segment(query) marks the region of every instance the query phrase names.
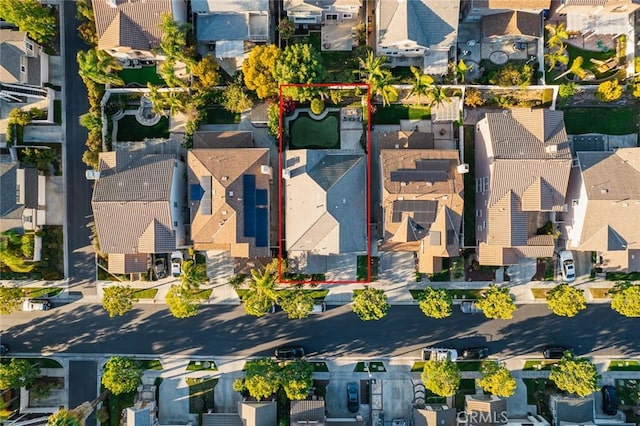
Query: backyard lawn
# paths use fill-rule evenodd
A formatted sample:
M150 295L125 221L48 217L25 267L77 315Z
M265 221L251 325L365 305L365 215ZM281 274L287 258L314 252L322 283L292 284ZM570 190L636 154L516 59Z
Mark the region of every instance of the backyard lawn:
M340 149L339 124L339 120L337 114L331 113L321 120L316 120L301 112L297 118L289 124L290 128L291 139L289 145L289 149Z
M372 116L372 124L399 124L400 120L407 119L413 120L428 119L431 117L431 112L429 107L425 106L414 106L399 104L393 104L385 107L379 106Z
M166 86L165 81L157 74L155 66L146 66L141 68L135 69L124 69L117 72L118 76L124 81L125 85L131 83L138 83L146 87L147 83L151 83L155 85Z
M162 117L158 123L152 126L143 126L137 121L134 115L125 115L117 122L118 126L117 135L117 141L141 141L147 138L169 138L169 121L168 117Z
M241 118L241 114L231 112L222 107L211 107L206 110L206 124L238 124Z
M637 133L639 120L638 115L638 108L629 107L621 108L612 108L603 107L599 108L571 108L564 111L564 118L567 134L599 133L617 135Z

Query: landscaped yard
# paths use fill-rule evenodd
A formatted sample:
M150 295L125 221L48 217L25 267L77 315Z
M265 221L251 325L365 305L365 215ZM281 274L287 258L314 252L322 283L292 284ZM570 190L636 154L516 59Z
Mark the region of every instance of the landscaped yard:
M169 138L169 121L168 117L162 117L158 123L152 126L143 126L137 121L134 115L125 115L117 122L118 126L117 135L117 141L141 141L147 138Z
M383 362L373 361L368 363L370 372L386 372ZM367 372L366 368L365 367L365 362L358 362L355 367L354 372Z
M430 119L431 115L430 107L424 106L415 106L400 104L393 104L386 107L378 106L372 117L372 124L399 124L400 120L405 119L416 120L425 119Z
M640 371L640 362L636 360L614 360L609 363L608 370L611 371Z
M304 112L300 112L297 118L289 123L291 139L289 143L289 149L340 149L339 121L338 113L329 113L323 120L316 120L312 118Z
M475 394L476 392L475 383L475 379L461 379L460 384L458 391L455 395L455 406L458 411L464 410L465 404L465 396L468 395Z
M589 288L589 292L591 293L591 297L595 299L599 299L608 298L609 296L609 288Z
M15 358L17 359L29 361L28 362L33 365L37 365L40 368L62 368L62 365L54 359L44 358ZM0 360L0 363L7 364L10 362L11 358L5 357Z
M140 361L141 365L144 370L164 370L160 361L156 359L157 360L142 360Z
M328 372L329 370L325 362L318 361L316 362L311 362L312 365L314 369L314 372Z
M187 378L186 382L189 387L189 412L194 414L204 412L214 408L214 387L216 386L218 379L214 378Z
M154 299L158 291L158 289L154 288L149 288L147 289L134 289L132 292L132 297L136 299Z
M567 132L569 134L599 133L617 135L638 133L639 113L638 108L631 107L617 108L574 108L572 107L564 111L564 120Z
M535 299L546 299L546 297L547 293L552 289L550 288L532 288L531 291Z
M620 406L626 406L626 408L619 407L623 409L626 415L626 419L627 423L636 424L640 424L640 416L634 414L631 408L640 401L640 384L638 380L634 379L616 379L615 384Z
M137 392L133 390L133 392L121 394L115 395L117 394L109 393L106 401L109 411L109 426L120 426L120 417L123 413L125 409L134 405L135 397ZM104 391L104 388L101 390Z
M357 281L366 281L368 274L368 256L357 256ZM379 257L370 257L371 261L371 275L370 280L373 281L377 280L378 274L378 263Z
M459 361L456 363L460 371L480 371L481 367L482 367L483 361ZM484 361L487 362L494 362L492 361Z
M549 405L549 395L553 393L559 393L552 381L540 378L533 379L525 378L523 380L527 389L527 404L536 406L538 413L543 415L546 418L550 419L552 418Z
M640 280L640 272L634 272L626 274L622 273L615 273L607 272L606 275L606 279L612 281L636 281Z
M199 371L203 370L212 371L217 371L217 367L214 361L190 361L187 367L188 372L189 371Z
M146 88L148 82L154 85L165 86L166 84L164 80L157 74L155 66L145 66L137 69L126 68L128 69L123 69L117 72L118 76L124 81L125 85L131 83L138 83Z
M63 289L59 287L43 287L33 288L29 287L27 288L23 287L22 289L26 297L31 298L43 298L54 297L61 293Z
M484 289L444 289L447 294L453 299L478 299L481 295ZM422 290L410 289L409 291L414 299L418 300Z
M241 114L237 113L231 112L222 107L211 107L206 110L206 124L238 124L241 118Z
M533 371L542 370L550 370L553 365L557 364L557 360L529 360L531 361L526 361L523 370L535 370Z

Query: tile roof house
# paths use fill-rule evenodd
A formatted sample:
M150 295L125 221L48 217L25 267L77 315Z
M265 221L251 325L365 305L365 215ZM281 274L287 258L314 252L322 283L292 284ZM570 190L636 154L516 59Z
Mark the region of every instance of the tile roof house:
M515 265L520 257L553 257L554 241L552 235L537 235L537 230L547 222L555 220L555 213L566 211L565 199L572 162L562 111L517 108L499 113L489 113L477 123L475 143L476 238L479 248L479 262L484 265Z
M23 167L17 162L9 161L11 160L3 155L0 159L0 198L0 232L10 229L32 231L40 229L46 222L46 177L38 172L35 167Z
M103 50L116 57L126 59L159 59L163 58L154 51L160 44L162 33L160 26L162 20L161 16L165 13L170 14L176 22L186 23L186 3L179 0L156 0L152 1L132 0L92 0L93 8L98 39L98 49Z
M169 253L186 243L183 211L185 165L172 154L138 154L122 151L102 152L99 157L99 177L95 183L92 199L92 206L101 252L108 254L108 270L113 273L133 273L146 272L148 255L154 253Z
M482 16L486 16L494 14L517 11L522 12L526 12L538 15L544 10L550 9L551 5L551 0L471 0L463 3L462 12L464 22L476 22L480 20Z
M424 408L418 409L414 409L413 414L414 426L450 426L457 425L457 412L455 408L451 408L443 404L429 404L424 406Z
M322 273L326 271L311 271L311 257L325 257L344 254L367 253L366 186L366 155L349 152L343 152L336 150L294 150L286 152L285 165L283 172L283 189L286 248L291 265L307 273Z
M593 397L572 397L560 395L551 395L550 400L550 407L553 418L554 424L559 425L593 425L595 420L595 401ZM624 426L624 423L617 423Z
M202 147L195 139L204 137L200 131L194 139L194 148L187 153L191 239L195 250L217 249L230 251L231 256L246 258L264 257L270 255L270 193L271 169L269 165L269 148L240 147L217 148L211 147ZM235 139L221 136L221 140L229 141ZM235 140L238 141L245 135L237 134Z
M520 42L531 41L541 37L542 31L541 17L536 14L520 11L511 11L487 15L482 18L482 31L483 39L494 39L506 36L517 36Z
M566 27L567 31L577 31L585 34L608 35L632 34L634 27L634 12L640 8L640 4L632 0L564 0L557 10L557 13L566 16Z
M629 218L640 218L640 148L622 148L612 152L578 152L578 166L572 170L571 181L567 198L571 200L567 224L569 249L581 251L596 251L600 260L599 264L604 270L627 273L640 270L640 229L635 221Z
M391 66L401 66L418 65L427 74L437 76L446 74L449 61L455 58L455 49L458 30L458 24L460 8L460 2L448 0L377 0L376 5L376 55L386 55L390 61Z
M7 188L17 188L17 176L18 162L11 161L9 156L2 155L0 158L0 188L7 189L0 191L0 233L12 229L17 230L22 227L22 211L23 207L17 203L16 192Z
M23 84L38 86L42 84L40 51L41 47L28 37L25 32L9 29L0 29L0 64L0 83Z
M458 150L412 149L381 149L380 156L383 184L382 206L383 212L383 241L379 250L412 251L418 253L418 271L425 273L439 272L442 267L442 258L458 256L460 248L460 232L463 208L463 178L458 168L459 164Z
M507 400L493 395L465 395L465 413L468 419L471 419L471 423L475 426L496 426L508 423L507 410Z
M203 413L202 426L277 426L277 405L276 401L239 401L237 405L237 413Z

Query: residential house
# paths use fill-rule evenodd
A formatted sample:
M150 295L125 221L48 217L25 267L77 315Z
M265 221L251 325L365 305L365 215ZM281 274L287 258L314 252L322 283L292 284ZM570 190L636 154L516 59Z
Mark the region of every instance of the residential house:
M228 412L204 413L202 423L203 426L277 426L277 405L276 401L239 401L237 404L237 413ZM217 409L224 408L228 408L216 406Z
M476 236L480 265L509 265L518 263L520 258L541 258L554 256L554 237L550 235L538 235L538 230L548 222L554 223L567 209L565 201L572 161L562 111L542 109L515 108L498 113L488 113L476 124L475 145Z
M420 68L427 74L438 76L446 74L448 70L448 64L456 58L456 45L460 7L460 2L456 0L376 0L376 55L384 55L388 57L391 66L416 66Z
M577 152L577 167L573 167L568 197L570 208L566 226L568 235L568 248L579 251L597 251L597 263L606 271L628 272L640 271L640 230L634 220L629 219L640 217L640 148L620 148L613 152Z
M36 231L46 224L46 177L33 167L24 167L17 162L12 161L4 155L0 161L0 185L2 189L0 197L0 232L11 229L23 231Z
M196 132L194 139L194 148L189 151L187 158L188 169L190 221L190 237L195 250L228 250L233 257L250 258L270 256L270 198L271 168L269 164L269 148L254 148L251 132Z
M125 151L100 152L99 159L99 177L95 182L92 200L92 208L101 251L108 255L108 270L112 273L139 273L147 271L147 262L150 254L159 253L170 253L187 243L183 215L184 207L184 179L186 168L184 162L178 159L176 155L160 154L130 153Z
M595 415L595 401L593 397L571 397L560 395L550 395L550 407L555 425L594 425Z
M198 49L202 52L211 50L217 59L239 59L240 67L246 50L245 43L265 43L269 41L270 17L269 0L192 0L191 7L192 11L196 16L196 35L199 45L204 49Z
M493 395L487 395L481 394L479 395L465 395L465 414L470 421L469 423L478 426L495 426L507 423L508 419L507 412L507 400Z
M0 158L0 188L4 188L0 193L0 232L4 232L11 229L18 230L22 228L22 214L23 206L18 203L18 198L15 191L18 189L17 180L17 176L18 162L14 161L7 155L2 155Z
M442 270L442 258L459 256L460 247L460 236L463 208L463 179L457 150L411 149L397 144L395 148L380 150L382 185L383 235L380 250L403 251L417 252L419 272L431 274Z
M551 5L551 0L462 0L462 8L463 22L477 22L481 20L483 16L515 11L520 12L525 12L538 15L544 11L550 9Z
M49 57L38 44L29 38L25 32L12 29L0 29L0 99L12 102L24 102L24 97L45 99L48 95L48 91L40 86L49 81ZM4 139L4 130L2 135Z
M283 189L286 250L288 254L289 268L304 273L325 273L334 260L341 259L354 265L353 277L355 281L355 254L365 254L367 250L367 197L366 193L367 183L366 156L363 154L336 150L292 150L285 153L285 168L283 172Z
M325 411L325 403L324 399L320 398L319 399L291 401L290 410L290 426L307 426L311 424L318 426L324 426L327 422Z
M138 387L134 405L126 409L126 422L127 426L157 426L158 424L156 393L156 385L143 384Z
M162 35L161 23L163 14L170 14L175 22L186 23L186 2L182 0L156 0L152 1L136 0L92 0L98 41L97 48L105 51L111 55L121 59L144 60L163 59L162 55L155 51L159 47Z
M451 408L443 404L429 404L424 406L424 408L415 408L413 411L413 422L414 426L450 426L457 425L457 411L455 408Z
M580 33L584 36L591 35L633 35L634 25L634 12L640 8L640 4L632 0L564 0L557 10L557 13L566 17L566 27L567 31L576 31Z

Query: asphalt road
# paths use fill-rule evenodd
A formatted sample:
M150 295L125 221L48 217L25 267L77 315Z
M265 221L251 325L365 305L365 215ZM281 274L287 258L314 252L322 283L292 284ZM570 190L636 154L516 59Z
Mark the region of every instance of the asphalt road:
M91 245L89 224L92 219L92 213L90 204L92 187L85 177L86 166L82 161L88 131L78 124L79 116L88 111L87 90L78 74L78 65L76 61L76 53L80 50L86 50L88 46L80 38L76 29L79 24L76 18L76 3L72 1L61 1L60 6L61 19L63 23L62 55L64 59L63 114L63 124L65 136L65 157L64 174L66 181L66 224L65 243L67 252L65 271L70 280L70 286L91 282L95 280L96 274L93 251Z
M89 399L90 401L97 397L97 363L94 361L69 361L69 400L68 404L70 408L77 407ZM96 424L95 415L95 410L89 417L85 423L86 425Z
M456 310L449 319L437 320L426 318L417 306L392 306L385 318L376 322L359 321L349 306L331 307L323 314L302 320L288 320L282 311L258 319L245 314L241 306L203 306L195 318L181 320L173 317L164 305L139 305L125 316L110 319L100 305L75 303L44 312L18 312L2 318L2 337L14 352L57 352L103 354L176 354L212 356L256 356L271 355L274 349L285 344L298 344L304 346L310 356L328 357L347 356L388 357L392 356L419 357L421 347L433 345L459 348L486 344L493 355L504 359L513 356L540 353L541 347L547 344L571 345L578 354L640 356L640 320L622 317L606 304L592 305L574 318L564 318L553 315L544 304L520 305L512 320L488 320L481 315L465 315Z

